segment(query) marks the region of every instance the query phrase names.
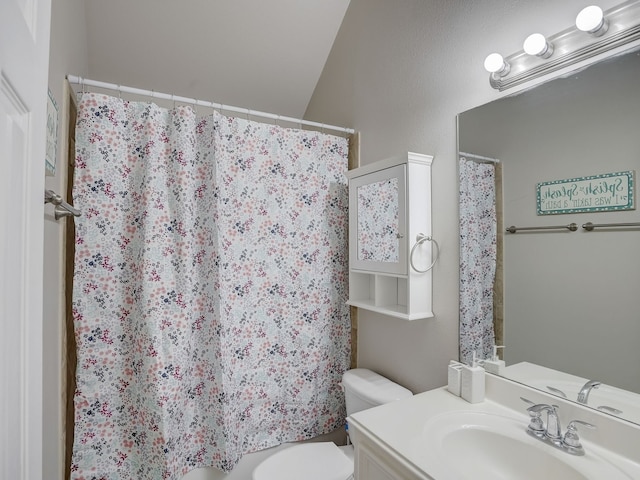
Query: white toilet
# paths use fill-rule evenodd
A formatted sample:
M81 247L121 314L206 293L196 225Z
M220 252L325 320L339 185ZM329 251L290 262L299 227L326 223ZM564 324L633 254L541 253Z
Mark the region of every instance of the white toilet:
M352 477L354 466L354 454L352 445L338 447L332 442L313 442L300 444L284 449L266 459L255 468L252 476L253 480L346 480ZM412 396L412 392L405 388L370 370L358 368L350 370L344 373L342 383L345 394L347 416L363 410Z

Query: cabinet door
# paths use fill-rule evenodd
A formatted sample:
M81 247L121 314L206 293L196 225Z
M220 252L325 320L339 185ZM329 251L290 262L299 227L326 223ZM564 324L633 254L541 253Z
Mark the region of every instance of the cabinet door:
M369 444L368 440L364 440L357 447L355 474L355 480L419 480L419 477L412 474L399 462L391 458L384 450Z
M406 165L398 165L351 179L349 187L350 207L350 263L352 269L401 275L407 275L406 187L405 175Z

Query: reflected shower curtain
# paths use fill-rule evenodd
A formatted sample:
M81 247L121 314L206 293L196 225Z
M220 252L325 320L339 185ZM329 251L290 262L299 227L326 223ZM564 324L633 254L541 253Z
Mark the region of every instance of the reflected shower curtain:
M74 204L84 212L77 220L73 315L78 349L77 388L75 395L75 434L71 479L177 479L195 467L210 466L229 471L244 453L325 433L343 425L345 414L340 379L349 365L350 327L347 298L347 140L334 136L214 115L197 118L189 106L169 110L150 104L90 93L82 94L77 121Z
M461 157L459 161L460 243L460 360L465 363L471 363L474 350L479 359L489 358L495 339L493 323L493 293L496 264L496 227L495 190L495 168L493 164L474 162Z

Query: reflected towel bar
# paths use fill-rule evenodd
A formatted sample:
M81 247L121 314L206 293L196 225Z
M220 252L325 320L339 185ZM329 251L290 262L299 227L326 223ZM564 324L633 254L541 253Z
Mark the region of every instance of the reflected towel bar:
M542 230L563 229L567 229L573 232L578 228L576 223L572 223L567 225L551 226L526 227L519 227L511 226L506 229L507 232L512 233L516 233L517 231L532 230Z
M587 231L592 231L596 228L602 228L623 227L640 227L640 223L619 223L599 224L595 224L588 222L584 224L581 227Z

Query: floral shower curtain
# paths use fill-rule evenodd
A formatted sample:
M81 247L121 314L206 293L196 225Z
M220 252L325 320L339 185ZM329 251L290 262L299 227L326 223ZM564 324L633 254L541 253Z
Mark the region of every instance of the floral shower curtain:
M493 292L496 264L496 222L495 195L495 168L493 164L474 162L461 157L459 161L460 243L460 361L471 364L473 352L476 352L478 359L488 358L492 351L495 339L493 323Z
M338 382L349 365L350 327L347 298L347 139L314 132L283 128L217 114L198 119L189 106L168 110L149 103L124 101L110 96L86 93L80 99L76 137L76 173L73 202L84 212L77 222L73 310L78 359L72 479L177 479L193 468L211 465L228 472L244 453L328 432L344 424L344 399Z

